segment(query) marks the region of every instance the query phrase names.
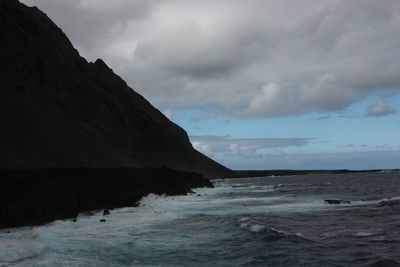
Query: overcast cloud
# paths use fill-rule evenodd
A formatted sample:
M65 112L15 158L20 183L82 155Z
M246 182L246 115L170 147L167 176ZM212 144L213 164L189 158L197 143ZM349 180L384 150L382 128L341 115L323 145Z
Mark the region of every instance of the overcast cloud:
M400 0L252 0L248 1L230 0L210 0L198 1L176 0L67 0L23 0L26 4L39 6L63 29L84 56L91 60L101 57L137 91L141 93L161 110L172 110L180 108L208 108L229 116L242 117L269 117L286 116L315 111L329 111L340 110L359 100L368 94L383 90L399 91L400 81L400 54L398 50L400 46Z

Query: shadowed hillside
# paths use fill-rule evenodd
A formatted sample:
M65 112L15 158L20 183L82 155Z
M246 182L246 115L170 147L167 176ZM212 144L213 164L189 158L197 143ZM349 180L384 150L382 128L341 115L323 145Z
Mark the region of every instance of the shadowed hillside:
M89 63L81 57L61 30L42 12L35 7L29 8L15 0L1 0L0 5L0 50L2 54L0 64L0 169L7 170L48 168L60 167L64 168L77 167L160 167L165 166L181 170L197 171L211 177L215 177L228 174L229 170L193 149L185 131L170 121L141 96L135 92L100 59L93 63Z

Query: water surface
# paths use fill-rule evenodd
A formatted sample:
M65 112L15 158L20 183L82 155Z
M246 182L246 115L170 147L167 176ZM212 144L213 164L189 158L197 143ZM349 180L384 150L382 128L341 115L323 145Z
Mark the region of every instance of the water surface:
M318 175L217 180L213 189L196 189L196 195L170 197L150 195L142 199L140 207L113 210L107 217L99 213L92 216L80 216L77 221L60 221L39 227L4 229L0 231L0 266L390 266L400 266L400 173L363 173L353 174ZM326 199L350 200L350 204L331 205L324 203ZM106 222L98 221L106 218Z

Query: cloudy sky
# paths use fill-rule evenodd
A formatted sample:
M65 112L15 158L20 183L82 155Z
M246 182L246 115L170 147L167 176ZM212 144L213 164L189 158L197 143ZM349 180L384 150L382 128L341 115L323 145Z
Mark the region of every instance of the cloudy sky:
M396 0L205 0L23 0L28 6L36 5L63 29L82 56L91 61L101 58L135 90L143 95L169 118L187 130L196 149L234 169L340 169L400 168L400 93L400 1Z

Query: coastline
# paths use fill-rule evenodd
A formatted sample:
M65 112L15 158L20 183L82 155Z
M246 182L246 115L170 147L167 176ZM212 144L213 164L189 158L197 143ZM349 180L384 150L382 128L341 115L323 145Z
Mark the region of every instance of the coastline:
M11 171L0 171L0 228L5 228L40 225L59 219L75 218L82 212L96 210L135 206L142 197L152 193L160 195L184 195L191 192L191 188L202 187L213 187L212 183L200 174L193 172L178 171L173 169L162 167L164 168L82 168L60 169L59 168Z
M228 176L224 177L225 179L234 178L243 178L260 177L283 176L303 175L322 174L336 174L357 173L367 173L376 172L395 171L399 171L399 169L387 170L381 169L359 170L338 169L336 170L298 170L284 169L282 170L232 170L232 174Z

